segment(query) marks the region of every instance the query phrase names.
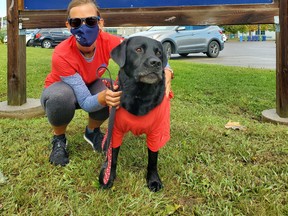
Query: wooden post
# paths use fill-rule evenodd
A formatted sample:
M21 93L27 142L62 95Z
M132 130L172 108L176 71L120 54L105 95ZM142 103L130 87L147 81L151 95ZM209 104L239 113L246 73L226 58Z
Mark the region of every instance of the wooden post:
M7 19L8 23L7 30L8 42L7 47L8 45L7 72L7 99L8 105L15 106L19 106L26 103L26 43L25 34L19 36L19 25L18 4L18 0L7 0Z
M276 111L278 115L282 118L288 118L288 41L287 37L288 33L288 0L280 0L279 5L279 16L280 28L280 32L276 33L276 43L277 41L276 50L276 105Z

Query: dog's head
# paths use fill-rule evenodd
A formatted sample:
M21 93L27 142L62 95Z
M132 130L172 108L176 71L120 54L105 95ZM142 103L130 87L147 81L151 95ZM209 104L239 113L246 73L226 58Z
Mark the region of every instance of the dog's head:
M153 84L158 82L163 79L163 70L167 63L167 56L164 52L162 44L158 41L147 37L140 36L136 36L125 40L122 43L112 50L111 54L112 58L120 67L126 73L128 77L133 78L138 82Z

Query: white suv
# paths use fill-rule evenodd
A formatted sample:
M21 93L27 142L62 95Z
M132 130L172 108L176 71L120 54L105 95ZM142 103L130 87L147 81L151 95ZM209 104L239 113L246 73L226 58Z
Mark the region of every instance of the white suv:
M136 36L146 36L157 40L161 42L167 54L168 58L170 58L172 54L178 54L182 56L186 56L190 53L205 53L208 57L215 58L219 55L220 51L224 49L224 43L222 35L222 30L217 26L154 26L146 31L141 32L130 35L129 37Z

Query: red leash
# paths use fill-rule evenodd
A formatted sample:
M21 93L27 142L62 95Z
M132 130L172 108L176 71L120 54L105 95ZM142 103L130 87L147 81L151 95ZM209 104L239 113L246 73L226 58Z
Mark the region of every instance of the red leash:
M109 117L108 128L106 133L103 139L102 144L102 149L105 153L106 151L106 156L107 166L105 170L104 178L103 180L104 184L107 184L109 180L111 172L112 158L112 147L111 145L112 137L114 122L115 118L116 108L114 105L110 110ZM108 88L114 92L116 91L114 88L112 81L111 73L108 68L104 66L100 66L97 70L97 76L99 70L104 68L108 71L110 79L110 83L106 80L103 82L106 86ZM118 76L115 82L116 84L118 81Z

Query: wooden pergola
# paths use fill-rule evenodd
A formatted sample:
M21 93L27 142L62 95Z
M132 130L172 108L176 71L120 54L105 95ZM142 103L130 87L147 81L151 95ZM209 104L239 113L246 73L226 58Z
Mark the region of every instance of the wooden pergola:
M254 4L262 0L244 0L250 4L219 4L199 6L200 5L184 6L161 7L121 8L100 8L101 15L105 20L105 27L114 27L164 25L224 25L257 24L274 24L275 17L279 17L279 30L276 34L277 41L276 72L277 79L276 98L276 110L280 118L288 118L288 19L288 0L270 0L272 3L264 3L269 1L265 0L260 3ZM7 104L13 106L20 106L26 102L26 57L25 34L19 33L19 26L23 29L36 28L64 27L67 16L65 9L51 10L40 10L34 9L30 10L25 7L24 0L7 0L8 38L14 43L8 43L8 69L7 73L8 85L8 95ZM104 0L98 0L98 4L101 5ZM225 2L225 0L217 0L220 2ZM234 0L227 0L228 3Z

